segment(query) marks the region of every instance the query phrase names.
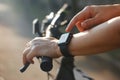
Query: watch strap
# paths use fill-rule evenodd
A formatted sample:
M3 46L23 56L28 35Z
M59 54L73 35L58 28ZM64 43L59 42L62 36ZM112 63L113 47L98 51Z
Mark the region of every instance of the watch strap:
M74 56L70 54L72 53L70 53L67 45L59 44L60 50L63 56L66 57L72 57Z

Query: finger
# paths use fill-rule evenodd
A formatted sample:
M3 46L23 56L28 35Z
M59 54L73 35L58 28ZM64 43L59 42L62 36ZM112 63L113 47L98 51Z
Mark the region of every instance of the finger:
M36 57L37 49L36 51L37 47L33 46L27 55L26 54L27 61L33 64L34 63L33 58Z
M81 24L80 20L81 21L85 20L83 18L84 15L82 13L82 12L78 14L74 17L72 19L68 25L66 29L66 32L70 32L78 21L80 22Z
M92 18L86 20L81 23L81 27L83 27L85 29L89 29L101 23L101 21L99 17L96 16Z
M90 17L91 17L90 12L90 8L88 7L86 7L81 11L75 16L74 16L68 25L66 29L66 32L70 32L75 25L79 20L80 24L82 20L83 21Z
M28 52L29 54L30 48L26 48L23 52L23 64L26 64L27 62L26 54L27 56Z
M80 32L83 32L84 31L84 27L81 27L81 21L80 21L75 24L77 28Z
M75 24L78 20L77 15L75 18L74 16L68 25L66 29L66 32L70 32L73 28L75 25Z

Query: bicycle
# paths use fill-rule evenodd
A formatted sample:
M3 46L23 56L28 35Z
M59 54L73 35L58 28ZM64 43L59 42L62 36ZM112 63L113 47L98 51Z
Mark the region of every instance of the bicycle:
M51 73L48 72L52 69L53 66L52 59L48 57L43 56L41 57L36 57L39 59L41 58L42 62L41 60L40 66L43 71L47 72L48 76L48 80L50 79L50 77L54 80L94 80L90 77L89 77L79 69L78 70L74 64L74 57L63 57L61 61L61 63L56 60L55 60L59 65L60 63L60 68L57 75L55 79L53 77ZM58 39L59 39L59 38L62 33L59 29L61 26L65 26L67 25L69 21L65 19L66 14L65 11L69 9L69 6L66 4L64 4L62 8L55 14L53 12L46 16L44 20L43 18L43 20L40 28L39 24L39 20L37 19L36 18L33 22L33 32L34 34L38 34L38 36L43 37L43 36L48 37L54 37ZM24 65L20 70L22 72L24 72L30 64L31 63L28 63ZM79 79L77 79L78 75L77 77L76 74L79 75Z

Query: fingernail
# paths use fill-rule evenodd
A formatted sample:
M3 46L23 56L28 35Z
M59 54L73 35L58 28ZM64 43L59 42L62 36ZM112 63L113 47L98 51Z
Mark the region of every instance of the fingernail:
M70 32L71 30L68 28L65 29L66 32Z
M66 28L65 31L68 32L68 28Z

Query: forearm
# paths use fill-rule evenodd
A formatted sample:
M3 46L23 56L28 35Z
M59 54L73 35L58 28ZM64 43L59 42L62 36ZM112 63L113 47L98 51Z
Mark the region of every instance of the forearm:
M113 4L112 7L113 5L113 9L117 10L115 11L116 15L116 16L120 16L120 4Z
M119 18L110 20L111 21L106 22L95 27L90 30L76 34L74 36L69 46L69 51L70 49L71 54L76 56L79 55L88 55L95 54L111 50L115 49L120 47L120 16Z

